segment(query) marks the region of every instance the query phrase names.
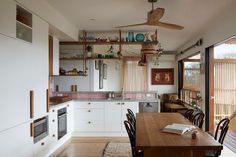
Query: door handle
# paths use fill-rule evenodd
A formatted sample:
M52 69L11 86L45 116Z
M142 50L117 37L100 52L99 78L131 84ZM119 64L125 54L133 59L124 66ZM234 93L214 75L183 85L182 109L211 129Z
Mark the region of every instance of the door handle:
M30 118L34 118L34 91L32 90L30 90Z

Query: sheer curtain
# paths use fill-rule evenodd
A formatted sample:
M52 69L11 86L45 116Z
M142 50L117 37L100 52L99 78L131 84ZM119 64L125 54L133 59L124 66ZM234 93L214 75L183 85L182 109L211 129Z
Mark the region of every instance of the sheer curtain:
M123 87L124 91L147 91L147 67L145 66L138 66L138 60L124 60L124 82Z

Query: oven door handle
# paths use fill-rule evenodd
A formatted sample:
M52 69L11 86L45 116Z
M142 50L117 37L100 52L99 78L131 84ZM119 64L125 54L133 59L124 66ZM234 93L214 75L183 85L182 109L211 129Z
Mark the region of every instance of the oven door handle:
M67 115L67 113L63 113L65 114L58 115L58 119L59 118L63 117Z

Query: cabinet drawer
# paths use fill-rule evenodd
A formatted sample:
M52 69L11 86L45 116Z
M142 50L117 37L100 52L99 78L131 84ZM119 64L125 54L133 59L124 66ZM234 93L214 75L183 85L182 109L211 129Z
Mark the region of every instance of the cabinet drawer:
M77 121L75 124L75 131L82 131L80 132L89 131L94 132L99 131L97 132L102 131L104 131L104 122L102 121Z
M91 108L93 109L76 109L75 112L75 122L78 121L83 120L81 121L86 120L91 120L104 121L104 109L95 109Z
M75 105L75 109L78 108L104 108L104 102L76 102Z
M41 140L35 144L34 145L33 147L34 151L34 157L39 157L46 156L49 152L51 142L52 142L50 138L48 137L44 138L43 140Z

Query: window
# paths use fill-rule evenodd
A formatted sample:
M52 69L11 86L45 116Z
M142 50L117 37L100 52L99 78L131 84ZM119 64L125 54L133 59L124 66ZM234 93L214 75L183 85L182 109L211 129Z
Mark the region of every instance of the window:
M191 89L197 91L199 91L200 90L199 86L200 88L200 62L184 62L184 76L183 85L184 89Z
M146 66L138 66L138 60L125 60L124 63L124 82L123 87L124 91L147 91L147 70Z

